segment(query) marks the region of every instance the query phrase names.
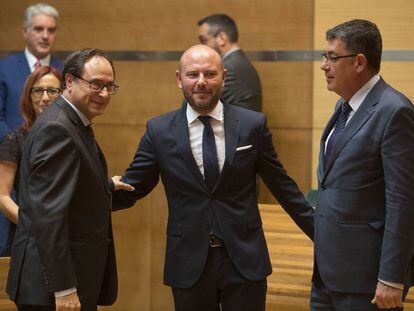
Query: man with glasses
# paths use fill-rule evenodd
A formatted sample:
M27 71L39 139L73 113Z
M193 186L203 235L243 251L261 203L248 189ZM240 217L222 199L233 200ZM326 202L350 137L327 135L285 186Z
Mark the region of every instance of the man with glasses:
M111 224L111 193L108 185L107 168L104 156L95 140L91 126L92 120L103 113L111 98L117 91L114 68L111 59L100 50L94 49L86 49L72 53L66 61L63 71L64 82L62 95L39 118L28 135L21 163L21 203L7 286L7 292L12 300L16 302L20 310L56 310L81 310L96 310L97 305L109 305L115 301L117 293L117 282L115 256ZM42 94L44 89L33 90ZM54 92L51 88L46 92Z
M333 114L322 135L318 171L317 170L319 192L315 218L315 262L310 304L312 310L377 310L381 308L402 308L405 291L408 285L414 239L414 193L412 189L414 182L414 108L408 98L391 87L379 76L382 48L381 35L376 25L366 20L351 20L328 30L326 34L327 44L321 66L326 78L327 88L340 96Z

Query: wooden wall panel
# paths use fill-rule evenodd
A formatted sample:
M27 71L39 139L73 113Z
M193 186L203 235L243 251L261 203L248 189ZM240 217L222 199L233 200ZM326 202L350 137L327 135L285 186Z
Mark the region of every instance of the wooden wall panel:
M116 75L116 82L120 87L118 93L111 98L111 102L105 114L96 121L100 123L111 124L145 125L149 119L161 114L180 108L183 97L182 92L177 85L175 75L176 70L178 67L178 62L145 62L123 61L115 61Z
M197 21L210 14L220 12L228 14L237 21L240 29L240 44L247 50L276 49L308 49L312 48L313 0L292 1L288 0L231 0L221 1L205 0L195 1L165 0L141 1L129 0L115 1L108 0L94 1L70 0L49 0L48 3L56 7L59 11L61 16L60 31L56 48L60 50L72 50L92 46L108 50L183 50L197 42ZM0 24L2 31L0 35L0 42L8 42L0 49L21 49L23 45L21 33L22 16L25 8L35 2L30 0L21 0L17 1L0 1Z
M352 19L359 18L368 19L376 23L382 34L384 49L414 49L414 38L411 31L414 27L414 6L412 0L396 0L392 1L386 0L368 0L364 1L354 0L343 1L339 0L314 0L315 14L315 23L314 27L315 49L323 49L325 46L325 34L326 30L338 24Z
M289 129L309 129L312 125L312 62L256 62L254 64L260 74L263 90L264 112L268 119L269 126L278 128Z
M273 135L273 141L277 151L280 160L290 176L296 181L303 192L307 192L311 185L310 183L311 173L310 169L311 165L311 159L312 153L311 140L312 130L290 129L283 129L271 128ZM268 204L277 202L272 195L263 182L260 182L260 202Z

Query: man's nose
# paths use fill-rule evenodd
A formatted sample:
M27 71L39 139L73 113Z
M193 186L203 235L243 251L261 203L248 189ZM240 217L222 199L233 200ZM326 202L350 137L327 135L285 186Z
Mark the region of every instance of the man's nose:
M198 79L197 84L200 87L205 87L206 85L206 81L204 75L200 75Z
M320 65L320 69L324 71L328 71L329 69L329 65L327 61L322 60L321 64Z

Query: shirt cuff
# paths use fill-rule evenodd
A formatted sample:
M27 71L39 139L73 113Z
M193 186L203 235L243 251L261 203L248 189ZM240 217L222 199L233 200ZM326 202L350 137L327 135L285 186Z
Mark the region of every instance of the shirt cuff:
M402 290L404 289L404 284L390 282L379 279L380 282L391 287L396 288Z
M72 288L66 290L60 291L54 293L55 297L56 298L57 298L61 297L66 296L73 293L77 291L75 286Z

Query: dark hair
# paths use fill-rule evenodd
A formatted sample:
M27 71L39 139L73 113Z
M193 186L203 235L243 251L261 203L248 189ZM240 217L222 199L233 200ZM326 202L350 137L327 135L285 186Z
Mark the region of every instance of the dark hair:
M31 89L35 83L41 79L44 75L53 74L62 83L62 76L60 72L56 69L52 67L46 66L42 66L37 69L29 75L25 83L20 101L20 108L24 122L22 128L26 130L30 130L33 124L36 119L36 114L31 97Z
M75 77L82 77L84 70L84 66L91 58L96 57L102 57L106 59L110 64L112 68L114 76L115 78L115 71L114 67L113 62L109 56L105 54L102 50L94 48L88 48L79 50L72 53L66 58L62 74L64 81L62 84L62 88L65 89L67 84L65 83L67 74L71 74Z
M330 41L338 39L344 42L347 49L350 52L355 54L360 53L364 54L368 61L368 67L372 69L376 72L379 72L380 68L382 49L382 40L380 32L376 25L368 20L358 19L353 19L355 20L348 21L338 25L326 32L326 39Z
M229 38L230 43L234 43L238 41L238 30L235 22L232 18L227 15L223 14L213 14L202 19L198 21L198 27L206 23L210 26L209 32L214 38L221 32L226 33Z

